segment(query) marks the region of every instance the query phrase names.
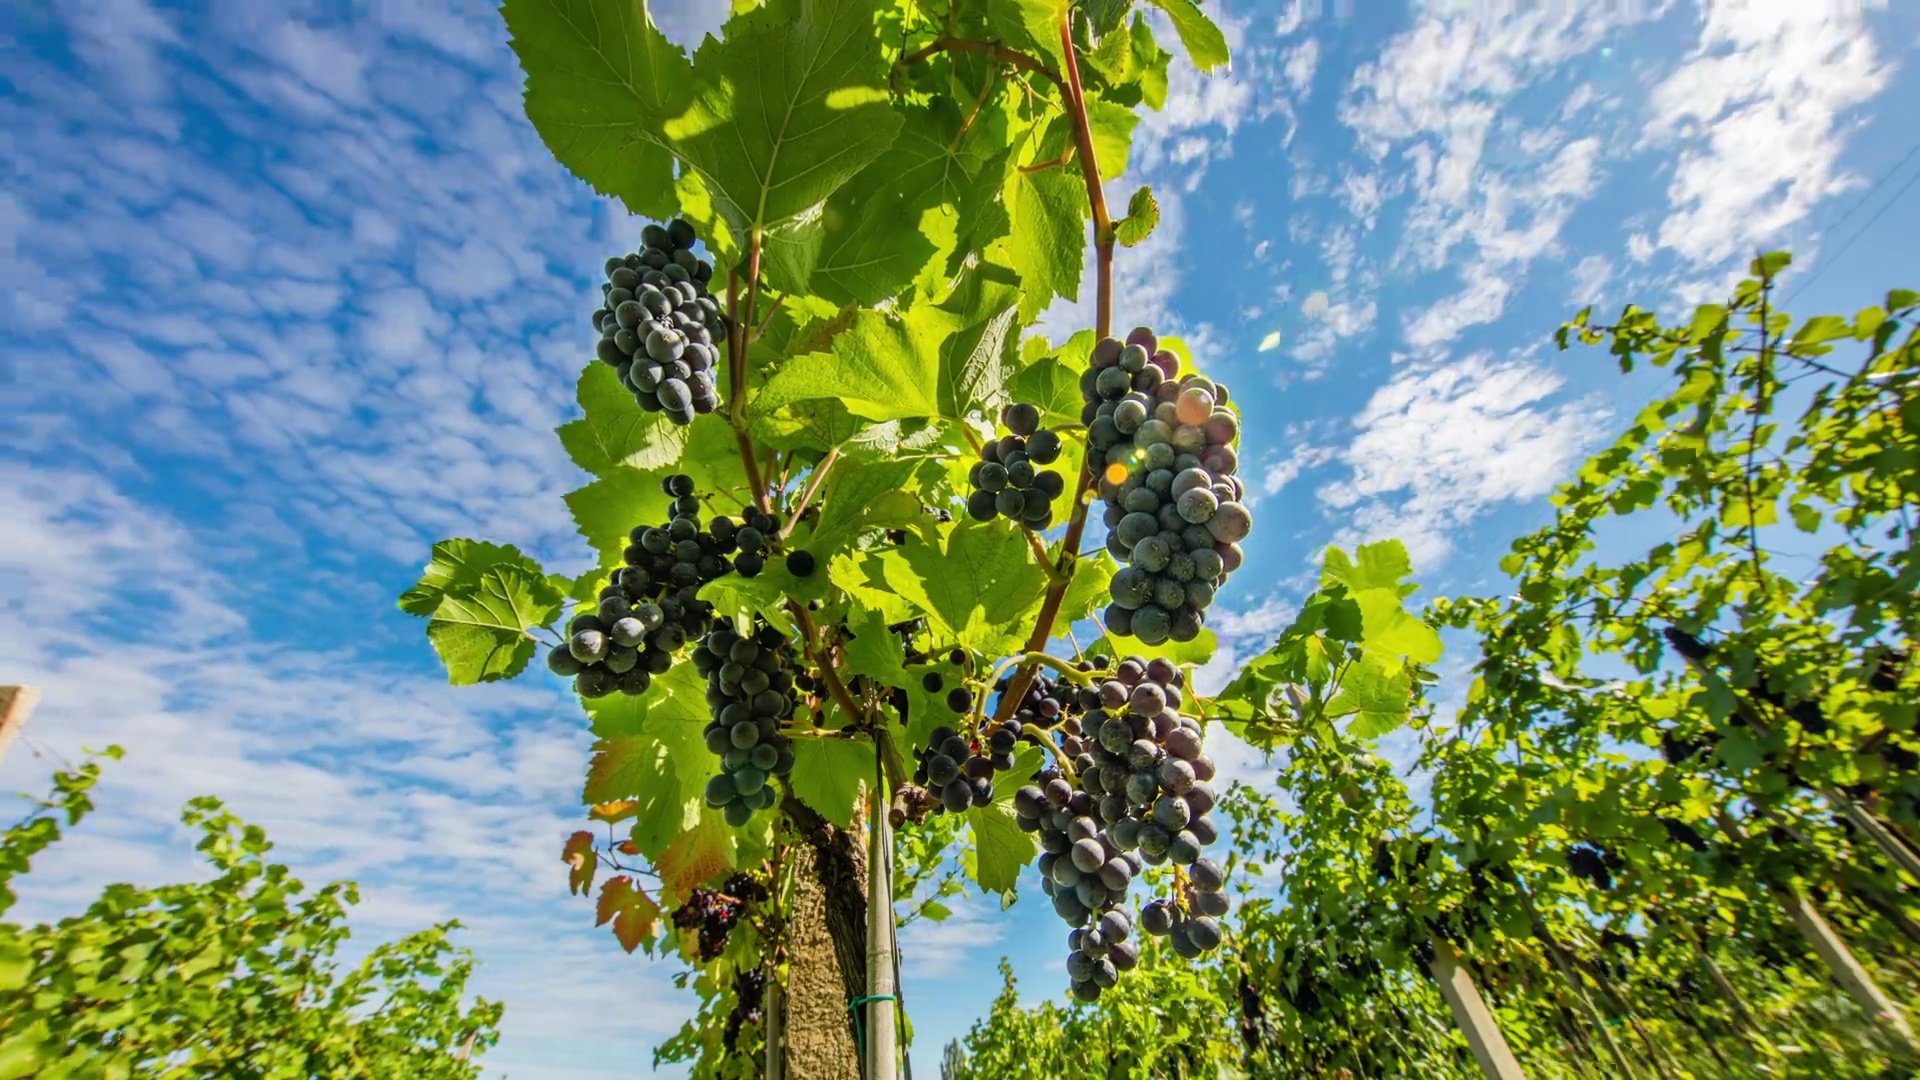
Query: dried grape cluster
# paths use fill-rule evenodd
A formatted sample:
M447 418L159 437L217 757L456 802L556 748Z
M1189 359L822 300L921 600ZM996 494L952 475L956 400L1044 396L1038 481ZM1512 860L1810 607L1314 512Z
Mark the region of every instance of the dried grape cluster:
M717 622L691 654L697 671L708 678L707 700L713 719L703 731L707 747L721 758L721 772L710 779L705 792L707 805L724 810L726 820L735 827L745 825L754 811L770 808L779 798L772 779L789 775L795 761L790 740L780 729L780 721L792 715L799 701L795 691L796 657L791 645L779 630L759 621L751 635L741 636L729 622Z
M1182 714L1184 676L1168 660L1122 659L1110 676L1074 696L1075 711L1064 710L1057 745L1073 762L1078 786L1057 775L1016 792L1014 806L1021 829L1040 834L1042 882L1059 916L1079 929L1070 938L1069 974L1076 997L1092 1001L1138 958L1130 921L1119 907L1132 880L1147 865L1173 864L1190 868L1187 881L1173 899L1153 901L1142 912L1142 926L1153 933L1177 933L1175 950L1197 955L1219 944L1217 916L1225 911L1218 865L1202 857L1202 848L1219 837L1213 817L1215 764L1205 755L1201 722Z
M636 695L644 692L655 675L664 674L685 642L706 633L712 618L711 605L697 598L698 587L731 569L724 545L700 524L701 505L690 477L678 473L662 479L662 490L672 499L670 519L664 525L635 527L624 553L625 566L600 590L597 609L577 615L568 625L568 640L547 653L548 667L557 674L574 677L576 691L586 698L598 698L617 691Z
M749 906L764 901L770 894L765 885L751 875L737 872L717 890L694 887L687 900L673 911L671 919L675 927L684 931L696 931L698 955L703 962L711 962L723 952L732 929Z
M1108 337L1097 342L1082 380L1089 455L1095 466L1110 551L1125 564L1113 577L1105 617L1108 629L1152 645L1196 638L1218 588L1242 562L1241 542L1252 528L1237 472L1238 417L1227 406L1228 390L1197 373L1179 376L1180 361L1172 352L1160 349L1153 331L1137 327L1124 342Z
M724 1024L723 1033L723 1045L731 1052L736 1051L739 1033L742 1027L750 1023L756 1024L763 1021L762 1008L768 972L763 968L754 966L736 974L733 988L735 1003Z
M643 229L642 246L635 252L607 259L602 306L593 313L593 326L601 335L596 355L615 368L643 410L665 413L675 423L688 424L696 414L711 413L719 402L715 372L728 331L724 313L707 288L713 269L692 252L698 238L692 226L681 218L666 225L649 224Z
M1002 515L1031 529L1044 530L1052 524L1051 504L1064 490L1065 482L1059 472L1044 467L1057 461L1062 451L1062 440L1055 431L1039 427L1040 410L1031 404L1015 403L1004 408L1000 422L1010 433L984 445L968 477L973 489L967 499L967 513L975 520L985 522Z

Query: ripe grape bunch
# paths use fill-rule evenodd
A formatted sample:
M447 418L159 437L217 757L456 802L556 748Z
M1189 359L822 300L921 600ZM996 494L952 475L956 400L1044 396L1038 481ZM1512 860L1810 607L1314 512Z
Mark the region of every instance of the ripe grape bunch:
M1137 959L1137 944L1129 939L1134 925L1119 908L1130 882L1147 865L1171 864L1194 868L1173 900L1153 901L1142 912L1142 927L1157 934L1181 927L1174 948L1202 952L1218 944L1219 867L1202 857L1202 848L1219 836L1212 817L1214 764L1204 753L1201 723L1182 714L1184 676L1166 659L1122 659L1112 675L1090 688L1086 712L1061 730L1058 744L1073 760L1078 788L1058 776L1015 793L1015 809L1022 829L1040 833L1043 887L1053 898L1056 913L1079 929L1070 938L1069 974L1076 997L1092 1001Z
M937 795L944 810L957 813L974 806L988 806L994 799L993 775L1014 767L1013 755L1019 736L1018 723L1010 721L993 728L983 744L970 740L966 734L945 726L934 729L928 746L920 754L913 781Z
M575 678L575 688L584 698L598 698L617 691L634 695L644 693L654 675L664 674L685 642L706 633L712 618L712 606L696 596L700 586L731 569L726 546L700 524L701 505L690 477L678 473L662 479L662 490L672 499L670 519L664 525L635 527L624 553L625 565L599 593L597 609L577 615L568 625L568 641L550 650L547 663L554 673Z
M692 252L698 238L693 227L681 218L664 225L647 224L639 251L607 259L602 306L593 313L593 326L601 335L596 355L616 370L643 410L664 413L677 424L689 424L696 414L711 413L719 403L715 373L728 332L724 313L707 288L713 269Z
M790 739L780 731L780 722L795 713L799 698L794 688L797 665L793 647L779 630L759 621L750 635L741 636L729 622L717 622L692 653L696 670L708 678L707 700L714 719L703 731L707 747L721 758L721 772L709 781L705 794L707 805L722 810L729 825L744 826L754 811L771 808L779 797L772 780L789 775L795 761Z
M1000 422L1010 433L981 447L981 460L972 467L968 478L973 489L967 500L967 511L975 521L987 522L1001 515L1038 532L1052 525L1051 503L1064 491L1065 483L1058 471L1043 467L1058 460L1063 442L1056 432L1039 427L1040 410L1032 404L1016 403L1004 408Z
M1105 618L1109 631L1136 637L1148 645L1192 640L1199 634L1217 589L1243 560L1240 544L1252 525L1237 470L1238 417L1228 407L1228 389L1195 372L1181 378L1179 357L1159 347L1154 333L1145 327L1133 330L1124 343L1111 337L1097 341L1082 380L1089 455L1094 460L1110 551L1126 565L1112 578Z

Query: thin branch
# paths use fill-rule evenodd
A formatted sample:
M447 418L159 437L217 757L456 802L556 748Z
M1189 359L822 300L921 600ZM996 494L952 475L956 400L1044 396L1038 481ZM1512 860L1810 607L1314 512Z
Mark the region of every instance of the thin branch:
M948 35L942 35L929 44L904 56L897 62L896 67L906 67L920 63L943 51L970 52L987 56L1020 70L1041 74L1057 84L1063 84L1060 74L1035 57L995 42L980 41Z
M798 502L790 508L787 518L778 535L782 541L790 534L816 494L832 464L837 460L840 448L834 447L814 468L807 487L803 492Z
M1031 175L1068 165L1072 162L1077 155L1077 146L1069 145L1055 159L1019 166L1019 170L1024 174Z
M730 272L728 284L728 307L732 333L729 339L729 419L748 479L755 506L763 513L771 515L771 505L755 451L746 430L747 355L750 344L762 252L762 238L757 231L750 240L747 292L744 308L740 306L737 274Z
M1072 40L1070 17L1063 17L1060 28L1067 78L1064 85L1092 213L1097 257L1096 282L1096 337L1111 336L1114 231L1105 200L1096 159L1092 151L1091 130ZM1054 574L1024 651L1031 654L1042 651L1050 639L1073 574L1090 501L1082 497L1094 484L1093 459L1087 455L1072 494L1071 509ZM1030 662L1022 667L998 702L995 714L998 721L1008 719L1033 682L1039 668Z

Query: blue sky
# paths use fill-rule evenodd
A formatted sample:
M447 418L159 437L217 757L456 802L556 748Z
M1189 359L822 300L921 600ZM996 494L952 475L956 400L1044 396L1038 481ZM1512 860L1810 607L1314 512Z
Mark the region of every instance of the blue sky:
M192 872L191 844L174 822L185 798L212 792L267 828L308 881L357 877L368 896L356 924L372 940L457 914L482 958L481 991L507 1000L506 1038L491 1064L518 1077L632 1076L693 1007L664 964L624 956L565 887L557 843L572 828L589 739L577 709L547 679L460 692L446 687L416 623L392 607L437 537L466 534L520 543L557 569L586 562L560 496L582 481L550 430L570 416L597 268L637 227L554 165L519 112L519 72L487 4L273 5L154 6L143 0L5 3L4 396L10 435L0 453L0 680L39 683L47 695L0 788L37 788L53 756L114 740L131 752L107 777L99 814L34 874L22 913L48 917L81 905L107 879L156 883ZM1430 591L1493 588L1505 539L1547 520L1544 496L1654 385L1620 377L1602 353L1556 355L1548 335L1579 304L1636 301L1669 310L1721 293L1757 246L1792 246L1796 311L1851 311L1914 279L1911 249L1888 238L1920 235L1920 122L1897 102L1920 100L1920 8L1848 2L1497 5L1241 2L1215 6L1236 47L1231 76L1207 78L1177 64L1167 110L1144 121L1120 199L1144 178L1161 193L1161 230L1120 257L1117 320L1181 331L1248 414L1243 460L1259 499L1251 562L1222 595L1220 675L1285 622L1323 545L1396 535L1407 541ZM985 1011L1005 952L1032 996L1061 989L1059 926L1043 905L975 902L904 935L906 991L929 1075L943 1042ZM712 26L716 5L675 0L656 15L682 41ZM1046 314L1056 333L1087 325L1091 299ZM1236 776L1259 775L1251 753L1215 740Z

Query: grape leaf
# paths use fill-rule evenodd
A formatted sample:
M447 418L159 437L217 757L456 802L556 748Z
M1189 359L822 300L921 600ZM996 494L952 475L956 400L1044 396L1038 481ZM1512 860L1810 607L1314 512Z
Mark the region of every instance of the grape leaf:
M973 188L951 137L930 108L906 113L904 125L894 143L880 159L847 182L826 204L821 244L813 270L812 289L830 302L870 304L906 289L929 263L943 263L952 247L956 228L949 221L938 232L926 226L943 219L933 211L942 206L960 207Z
M1108 182L1123 175L1127 169L1133 131L1141 117L1133 108L1099 98L1089 98L1087 103L1089 131L1101 177Z
M841 456L829 470L819 495L820 516L804 545L822 561L850 546L860 533L870 529L916 527L925 516L919 499L906 489L920 463L915 459L869 460Z
M701 805L694 824L674 837L654 861L661 883L662 898L676 905L685 901L694 887L700 886L734 869L746 866L757 859L757 853L765 844L752 842L765 834L767 815L757 815L755 822L740 830L728 825L721 813Z
M516 565L534 574L543 573L538 564L513 546L460 538L442 540L434 545L429 561L417 583L399 598L398 605L403 612L422 617L433 615L447 592L469 592L479 586L481 574L491 567L504 564Z
M789 598L802 602L824 598L827 592L826 576L818 570L807 578L797 578L787 570L783 556L771 556L763 570L751 579L730 573L700 587L698 596L713 605L717 614L731 618L745 612L755 613L782 630L790 632L793 624L785 605Z
M937 309L948 317L950 331L940 345L941 415L955 420L978 414L993 417L1007 400L1004 387L1010 373L1012 349L1017 339L1011 334L1020 293L1018 280L1003 268L982 262L964 273L947 299Z
M1206 73L1227 63L1229 59L1227 41L1221 31L1199 8L1192 0L1150 0L1169 16L1194 66Z
M1077 173L1061 167L1033 173L1018 172L1010 179L1006 199L1010 220L1008 233L989 248L991 258L1012 268L1021 279L1020 322L1032 322L1056 297L1077 300L1088 235L1083 223L1090 212L1084 185Z
M790 779L794 794L828 820L844 828L850 827L856 815L864 784L874 777L875 754L873 744L865 739L804 737L793 740L794 764Z
M506 0L502 7L512 47L526 73L525 112L557 160L599 192L620 199L631 213L663 218L674 211L674 159L662 140L663 124L687 110L695 75L683 52L652 24L644 3L603 4L597 0Z
M535 653L536 643L527 630L550 624L559 616L566 597L537 569L529 569L530 559L496 564L481 571L473 588L444 593L427 627L427 635L448 670L449 681L457 686L511 678L521 673Z
M1048 352L1045 340L1037 337L1028 340L1022 356L1032 355L1033 359L1023 365L1013 379L1011 388L1014 399L1033 404L1042 411L1043 423L1050 426L1079 423L1084 398L1078 381L1096 339L1092 331L1080 331L1057 348Z
M569 881L570 895L579 895L589 890L597 870L598 857L595 845L595 835L589 831L582 830L571 834L563 847L562 859L569 868Z
M1109 586L1112 576L1118 569L1117 563L1107 551L1102 550L1091 556L1079 558L1075 565L1073 576L1063 597L1057 625L1070 625L1086 618L1105 605L1109 597Z
M1376 738L1394 730L1406 721L1410 708L1413 689L1411 675L1403 665L1391 664L1370 654L1363 657L1360 663L1349 668L1340 680L1339 690L1326 706L1325 715L1331 719L1352 715L1349 732L1354 738L1367 739Z
M596 360L582 372L576 395L584 415L560 426L556 431L573 462L595 476L604 476L621 466L644 470L660 470L672 467L684 456L692 428L675 425L662 413L645 413L634 401L632 392L621 384L617 370Z
M1143 186L1130 198L1126 216L1114 224L1115 236L1119 243L1126 247L1133 247L1144 241L1158 224L1158 205L1150 186Z
M658 474L635 469L618 468L563 497L580 533L595 550L601 565L619 565L633 528L642 525L659 525L668 519L670 498L663 492Z
M868 608L856 606L848 614L846 623L855 636L845 649L844 669L848 674L866 675L883 686L902 686L906 684L904 643L887 629L887 621L879 612Z
M1021 869L1033 859L1037 846L1033 835L1020 830L1013 807L1013 797L1018 785L1003 782L997 786L993 802L984 807L973 807L966 811L966 821L974 842L972 856L968 863L972 875L985 891L1009 893L1014 889ZM1015 760L1015 766L1007 777L1027 777L1040 768L1042 751L1036 746L1024 743Z
M627 875L619 875L604 882L597 904L595 926L605 925L611 920L613 933L626 952L631 953L643 943L650 943L657 935L660 908L646 892Z
M986 524L968 523L942 527L945 535L942 545L915 543L869 555L865 561L870 580L891 589L926 616L933 629L968 648L999 656L1019 647L1043 596L1045 576L1031 561L1027 546L1016 538L1012 524L998 521Z
M697 823L704 805L704 786L719 764L705 746L702 731L710 719L703 678L684 660L654 679L646 695L615 694L584 702L596 740L581 801L590 805L630 799L635 802L631 838L647 858L656 858L679 833Z
M993 365L1004 364L1002 352L1010 324L1014 285L982 271L975 285L962 286L943 304L917 303L905 312L861 309L849 327L833 339L830 352L814 352L792 357L767 382L755 400L756 407L775 407L794 402L837 399L851 414L875 421L947 417L955 420L980 407L995 387Z
M860 0L775 0L729 21L724 38L707 37L695 54L693 76L698 89L688 107L665 125L664 132L687 165L702 175L718 211L738 235L749 236L813 211L845 181L877 158L890 145L903 121L888 104L884 79L889 68L875 29L871 5Z

